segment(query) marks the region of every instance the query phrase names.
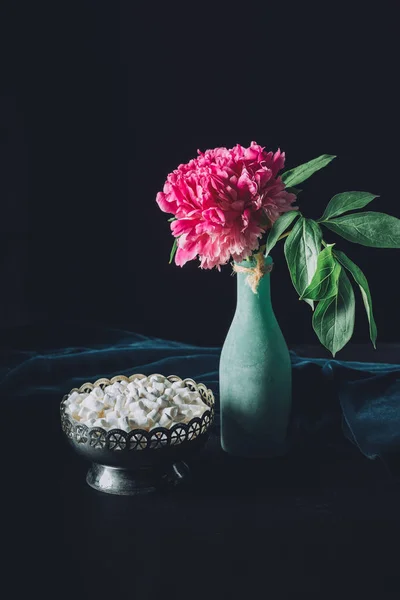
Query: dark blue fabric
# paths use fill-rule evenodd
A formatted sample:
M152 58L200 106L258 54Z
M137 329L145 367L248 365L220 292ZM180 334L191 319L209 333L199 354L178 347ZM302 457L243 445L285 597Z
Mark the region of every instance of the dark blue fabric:
M321 359L302 358L292 353L293 377L293 407L290 428L290 439L293 447L321 447L343 443L346 438L355 444L366 457L373 458L400 451L400 365L360 363ZM3 358L3 365L0 369L0 392L15 397L51 397L58 400L72 388L101 377L111 377L118 374L151 373L176 374L203 382L214 391L218 402L218 367L220 348L195 346L113 329L106 329L101 332L101 342L62 348L48 347L40 352L32 350L14 351ZM218 408L216 426L218 428Z

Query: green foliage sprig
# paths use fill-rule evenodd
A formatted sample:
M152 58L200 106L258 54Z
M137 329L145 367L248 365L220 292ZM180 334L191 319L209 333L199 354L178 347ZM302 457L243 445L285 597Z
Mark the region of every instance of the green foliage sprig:
M284 251L292 282L301 300L309 304L313 311L312 326L321 343L334 355L347 344L353 334L355 318L355 296L348 273L359 287L369 322L369 331L372 344L376 349L377 329L373 314L371 294L367 280L361 269L342 252L336 249L336 245L327 243L323 238L322 226L349 241L371 247L382 248L400 248L400 219L380 212L369 211L352 213L351 211L362 209L378 196L367 192L351 191L335 195L329 202L321 218L316 220L305 218L300 211L292 211L282 214L273 225L266 240L265 255L267 256L279 240L286 238L284 245ZM293 187L305 181L314 173L327 165L336 157L331 155L323 155L284 173L281 178L289 189L297 195L301 191Z

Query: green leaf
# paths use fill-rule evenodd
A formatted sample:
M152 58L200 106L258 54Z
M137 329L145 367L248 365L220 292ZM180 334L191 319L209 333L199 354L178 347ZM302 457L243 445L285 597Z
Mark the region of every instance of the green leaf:
M172 221L176 220L176 217L172 217L168 219L168 222L172 222Z
M332 253L333 245L329 245L318 254L317 265L317 269L310 283L304 291L301 297L301 299L305 298L313 300L322 300L336 295L338 288L338 281L341 270L341 266L335 259Z
M372 305L372 300L368 282L364 274L358 266L346 256L343 252L335 250L334 255L339 261L352 275L357 284L359 285L363 300L369 323L370 338L375 349L376 349L377 327L374 319Z
M297 197L303 190L293 187L288 187L284 189L286 190L284 191L295 194Z
M334 358L336 353L343 348L350 339L353 333L355 318L355 301L354 292L345 271L342 268L339 278L337 294L318 303L313 316L313 327L320 341L332 354Z
M289 211L282 214L274 223L271 229L270 229L266 244L265 256L267 256L271 250L276 244L279 238L285 231L294 220L300 215L299 211Z
M400 220L384 213L370 211L342 216L330 221L323 222L323 225L344 238L349 241L372 247L387 248L400 248Z
M286 186L292 187L306 180L311 176L317 171L321 169L330 163L337 156L324 154L310 161L292 169L287 171L282 174L282 180Z
M284 250L286 259L293 284L300 297L311 281L315 273L317 266L317 260L321 247L322 233L320 227L315 221L301 217L295 224L285 243ZM312 300L304 299L313 309L314 305Z
M175 238L173 244L170 254L169 264L171 264L174 258L175 254L177 250L178 245L177 244L177 238Z
M328 204L319 222L332 218L349 211L359 209L364 207L374 199L380 196L365 192L351 191L353 192L346 192L335 195Z

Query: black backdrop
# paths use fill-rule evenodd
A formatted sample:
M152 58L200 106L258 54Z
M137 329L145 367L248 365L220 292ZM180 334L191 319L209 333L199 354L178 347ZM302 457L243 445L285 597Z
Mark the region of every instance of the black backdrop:
M172 240L166 218L154 201L169 171L196 155L196 151L218 146L247 145L254 140L270 149L283 148L289 168L323 153L337 154L339 159L308 182L299 202L305 216L318 217L332 194L353 189L381 194L372 207L399 217L398 37L394 2L355 10L321 3L317 11L297 2L292 6L267 2L223 9L194 2L178 9L168 3L152 4L80 0L76 2L1 3L0 185L1 203L0 273L2 281L0 325L3 329L36 321L59 323L72 320L117 326L157 336L209 345L222 344L235 307L235 281L228 266L220 273L200 270L194 262L181 269L167 263ZM363 248L340 240L340 246L361 266L371 283L380 342L400 339L399 309L399 251ZM280 248L274 252L273 297L275 312L289 343L313 342L310 307L297 301ZM366 319L359 296L355 341L369 340Z

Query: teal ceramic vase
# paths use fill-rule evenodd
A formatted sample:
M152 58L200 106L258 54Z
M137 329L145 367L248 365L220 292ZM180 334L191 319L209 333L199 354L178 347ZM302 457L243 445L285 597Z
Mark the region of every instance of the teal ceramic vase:
M270 290L270 273L263 274L255 294L246 281L248 274L237 272L237 304L235 314L223 346L220 361L220 391L221 445L226 452L233 455L245 457L270 457L284 455L287 450L287 430L291 407L291 361L286 343L272 308ZM253 267L255 263L244 261L238 266ZM272 259L268 256L265 260L265 266L272 265Z

